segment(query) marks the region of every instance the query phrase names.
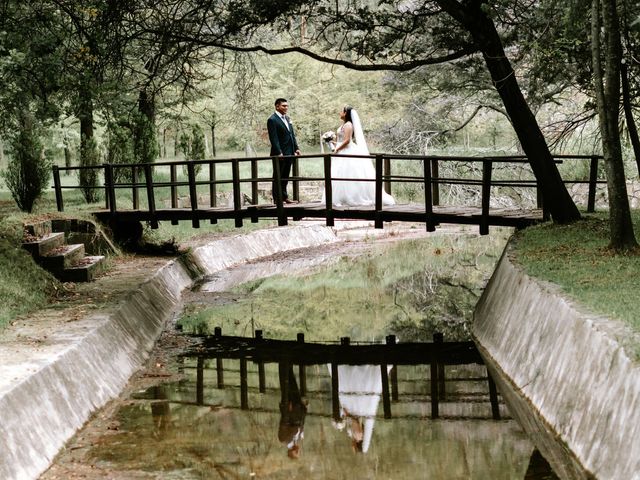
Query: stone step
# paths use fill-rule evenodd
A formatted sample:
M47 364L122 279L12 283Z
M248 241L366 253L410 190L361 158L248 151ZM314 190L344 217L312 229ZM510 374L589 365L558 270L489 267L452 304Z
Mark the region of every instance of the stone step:
M24 230L27 235L34 237L40 238L52 233L52 223L49 219L45 221L42 221L24 225Z
M44 256L48 254L52 251L61 247L65 242L65 236L63 232L57 233L49 233L39 237L31 234L25 235L26 241L21 245L35 258Z
M42 267L48 270L56 276L66 269L72 267L80 262L85 256L85 251L84 244L74 244L70 245L64 245L50 251L47 255L36 258Z
M87 282L92 281L95 277L97 275L104 270L104 256L85 256L74 266L64 269L63 271L56 275L59 280L66 282Z

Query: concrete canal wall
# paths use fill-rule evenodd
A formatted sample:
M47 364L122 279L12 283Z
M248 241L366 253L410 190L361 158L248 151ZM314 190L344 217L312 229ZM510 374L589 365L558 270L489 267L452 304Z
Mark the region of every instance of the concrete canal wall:
M82 316L71 321L64 310L39 312L34 318L26 319L17 327L0 342L0 480L34 479L46 469L63 444L82 426L92 413L120 394L130 377L143 363L167 321L174 315L180 305L182 292L202 276L254 259L293 249L313 246L338 240L330 228L315 225L306 227L290 227L257 231L244 235L221 239L194 249L186 260L174 260L149 273L143 281L131 287L118 304L108 312Z
M586 312L563 297L555 286L537 281L527 276L511 261L508 248L499 263L475 311L473 335L484 358L510 408L510 412L516 417L561 478L627 480L640 479L640 369L631 349L623 344L634 336L625 325Z

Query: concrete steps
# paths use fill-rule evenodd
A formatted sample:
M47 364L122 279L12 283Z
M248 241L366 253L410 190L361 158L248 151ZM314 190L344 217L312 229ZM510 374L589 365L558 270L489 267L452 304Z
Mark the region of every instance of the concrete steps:
M72 244L66 244L64 231L60 232L52 232L52 221L47 220L25 225L23 248L30 252L36 262L60 280L70 282L87 282L92 280L103 270L105 257L101 255L86 255L84 243Z

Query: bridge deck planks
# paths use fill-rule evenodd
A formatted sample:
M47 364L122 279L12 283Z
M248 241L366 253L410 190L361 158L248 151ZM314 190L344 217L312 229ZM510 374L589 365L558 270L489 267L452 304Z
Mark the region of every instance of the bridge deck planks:
M297 364L310 365L331 363L357 365L378 364L411 365L430 364L437 354L437 361L443 365L484 364L483 360L473 342L412 343L352 345L342 345L267 339L258 339L247 337L225 336L203 336L193 335L192 338L199 338L201 343L185 352L184 356L198 356L206 358L245 358L254 362L277 363L285 360Z
M231 207L202 207L195 210L188 208L161 208L152 213L146 210L120 210L115 214L120 220L131 221L170 220L187 221L196 218L201 220L214 219L230 219L241 218L249 220L253 217L264 218L277 218L277 206L273 204L261 204L259 205L243 205L238 211ZM541 209L526 210L502 208L494 208L489 211L488 225L522 227L543 221ZM436 222L445 223L479 224L481 219L481 208L471 206L433 206L433 217ZM416 204L398 204L391 206L385 206L379 214L384 222L399 221L426 222L426 213L424 205ZM327 210L324 204L319 202L306 202L308 203L289 204L283 205L287 218L326 218ZM349 219L376 220L376 212L374 206L340 207L334 206L331 211L334 219ZM101 220L108 221L112 215L109 210L100 210L93 213Z

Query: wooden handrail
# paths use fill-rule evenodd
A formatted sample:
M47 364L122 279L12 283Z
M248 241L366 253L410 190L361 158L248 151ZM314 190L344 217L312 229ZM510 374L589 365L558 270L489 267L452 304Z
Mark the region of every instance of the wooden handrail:
M194 227L199 227L200 219L208 219L215 224L219 218L233 218L237 227L243 226L243 218L251 218L252 223L267 215L259 207L259 182L270 182L273 186L273 198L279 225L287 225L288 217L300 218L309 212L313 216L324 216L328 226L333 226L336 213L345 218L345 211L339 209L334 213L332 181L373 182L375 187L374 211L370 214L356 212L353 218L374 219L376 228L382 228L383 222L395 218L411 218L406 215L389 215L393 210L383 206L383 191L390 192L393 184L420 183L424 190L425 223L428 231L433 231L442 215L442 208L435 213L433 208L440 205L440 185L469 185L481 188L481 213L461 222L480 224L480 233L487 233L490 224L495 224L496 220L490 217L491 187L537 188L536 179L493 179L493 166L499 164L525 164L528 160L523 156L447 157L443 156L395 155L378 153L374 155L350 155L349 157L375 162L375 178L351 178L333 177L331 171L334 154L291 156L295 161L292 175L289 179L293 186L293 198L299 201L299 187L302 182L324 182L325 204L322 209L304 210L289 206L285 209L281 182L280 157L220 158L202 160L132 164L108 164L86 167L53 167L53 177L57 208L61 212L64 207L63 190L83 188L75 185L62 185L60 171L102 169L105 185L90 187L104 189L108 211L113 215L126 210L117 206L116 190L126 188L131 190L133 207L138 213L135 217L151 221L152 228L157 222L154 189L169 188L171 209L179 209L178 187L188 187L191 201L191 215L186 216L182 212L168 218L165 209L161 215L175 224L180 220L191 219ZM564 183L589 184L587 211L595 210L596 187L605 182L598 179L598 163L603 157L598 155L559 155L554 158L559 164L567 159L590 160L589 180L577 179L564 180ZM440 162L482 163L482 178L439 177ZM422 174L391 174L392 160L422 161ZM233 209L217 209L216 197L218 185L231 185ZM323 176L306 176L300 172L300 162L321 159L323 166ZM202 209L198 204L198 187L207 185L209 193L209 207ZM148 211L139 211L138 189L145 187L147 192ZM153 181L153 171L161 167L168 168L170 180ZM248 209L243 207L242 184L250 183L251 205ZM131 181L116 182L117 170L123 168L131 170ZM262 160L271 162L272 174L259 177L259 167ZM232 178L217 178L217 166L229 165ZM196 169L207 164L209 172L208 178L197 178ZM241 178L239 169L243 162L249 162L250 174ZM187 179L178 179L177 167L186 165ZM145 172L145 181L141 184L137 176L140 171ZM544 201L540 196L538 205L547 211Z

